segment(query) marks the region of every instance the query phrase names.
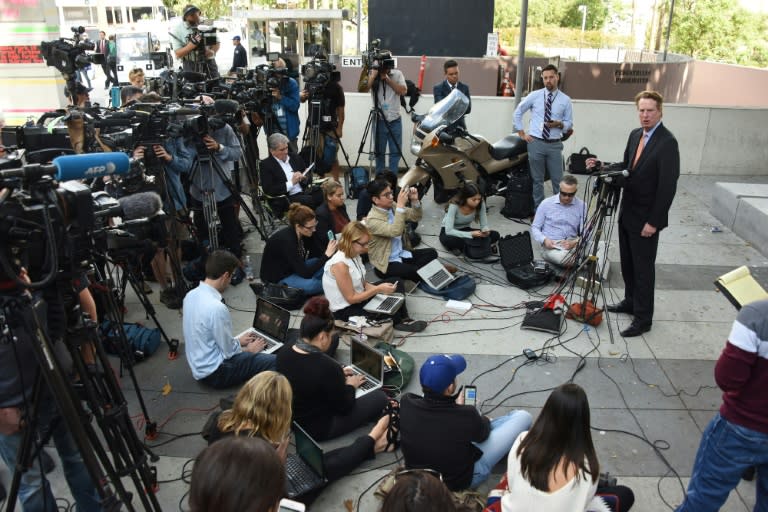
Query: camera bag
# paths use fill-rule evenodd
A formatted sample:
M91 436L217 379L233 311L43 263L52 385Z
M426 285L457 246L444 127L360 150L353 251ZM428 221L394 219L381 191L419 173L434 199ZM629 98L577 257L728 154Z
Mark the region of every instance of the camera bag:
M520 232L515 235L506 235L499 240L498 244L502 267L505 269L507 280L515 286L524 289L542 286L549 282L552 274L550 269L543 273L534 271L533 254L530 232Z
M534 212L534 208L532 192L533 188L533 181L527 168L523 168L512 172L507 183L507 188L505 192L505 203L500 213L505 217L511 219L521 219L531 217Z
M591 174L591 170L588 170L586 166L586 160L589 158L594 158L597 156L590 153L587 147L582 147L579 152L573 153L568 157L566 165L568 171L572 174Z
M350 198L358 198L361 190L367 186L369 182L369 173L366 168L358 166L353 166L350 171L349 192Z

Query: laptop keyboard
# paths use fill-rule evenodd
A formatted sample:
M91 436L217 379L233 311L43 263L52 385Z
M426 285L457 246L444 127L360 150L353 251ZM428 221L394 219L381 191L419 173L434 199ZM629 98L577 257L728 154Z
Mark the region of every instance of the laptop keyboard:
M300 493L316 485L318 478L309 470L304 462L297 456L288 456L286 462L286 474L290 483L293 488L294 492Z
M447 272L445 270L441 270L431 276L429 280L432 287L436 288L445 281L449 277Z
M381 302L381 303L377 308L377 310L384 311L389 311L398 303L399 299L396 297L388 297Z
M365 379L363 383L358 387L358 389L365 391L372 389L373 389L377 386L373 382L368 379Z

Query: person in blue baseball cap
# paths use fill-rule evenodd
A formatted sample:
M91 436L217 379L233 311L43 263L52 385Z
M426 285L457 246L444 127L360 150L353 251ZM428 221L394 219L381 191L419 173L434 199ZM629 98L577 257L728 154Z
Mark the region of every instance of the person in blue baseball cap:
M532 422L531 414L522 410L515 410L504 416L492 420L480 413L476 407L464 404L463 387L458 386L457 377L466 370L467 363L464 357L458 354L440 354L430 356L421 367L419 375L423 396L412 393L405 394L401 399L400 418L401 447L407 469L431 469L439 472L448 488L455 491L476 487L487 479L494 465L507 455L518 435L529 429Z
M232 65L230 69L230 73L235 73L237 68L247 68L247 53L245 49L241 43L241 38L239 35L235 35L232 39L234 50Z

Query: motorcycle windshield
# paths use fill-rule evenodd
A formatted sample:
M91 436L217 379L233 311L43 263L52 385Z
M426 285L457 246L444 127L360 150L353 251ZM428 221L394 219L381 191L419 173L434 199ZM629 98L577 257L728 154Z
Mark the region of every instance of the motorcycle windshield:
M431 132L441 126L449 126L461 118L469 107L469 100L459 89L454 89L451 93L432 107L420 124L419 129L426 133Z

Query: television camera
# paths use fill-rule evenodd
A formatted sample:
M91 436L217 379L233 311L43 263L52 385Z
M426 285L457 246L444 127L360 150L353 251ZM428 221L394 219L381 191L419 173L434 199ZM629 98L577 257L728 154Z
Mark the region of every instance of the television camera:
M395 61L392 55L391 51L382 49L380 47L381 39L375 39L370 42L367 49L361 54L363 67L372 70L385 69L392 69L395 65Z
M310 62L301 66L301 72L303 80L307 87L311 98L322 92L327 84L333 82L338 82L340 79L340 72L336 70L336 66L330 63L325 56L321 54L317 54Z
M48 66L54 67L60 71L67 82L68 90L74 90L76 72L85 68L91 64L104 64L106 58L102 53L88 54L84 52L95 49L95 43L81 40L81 35L86 32L83 26L71 27L74 36L70 38L62 38L52 41L43 41L40 45L40 54Z

